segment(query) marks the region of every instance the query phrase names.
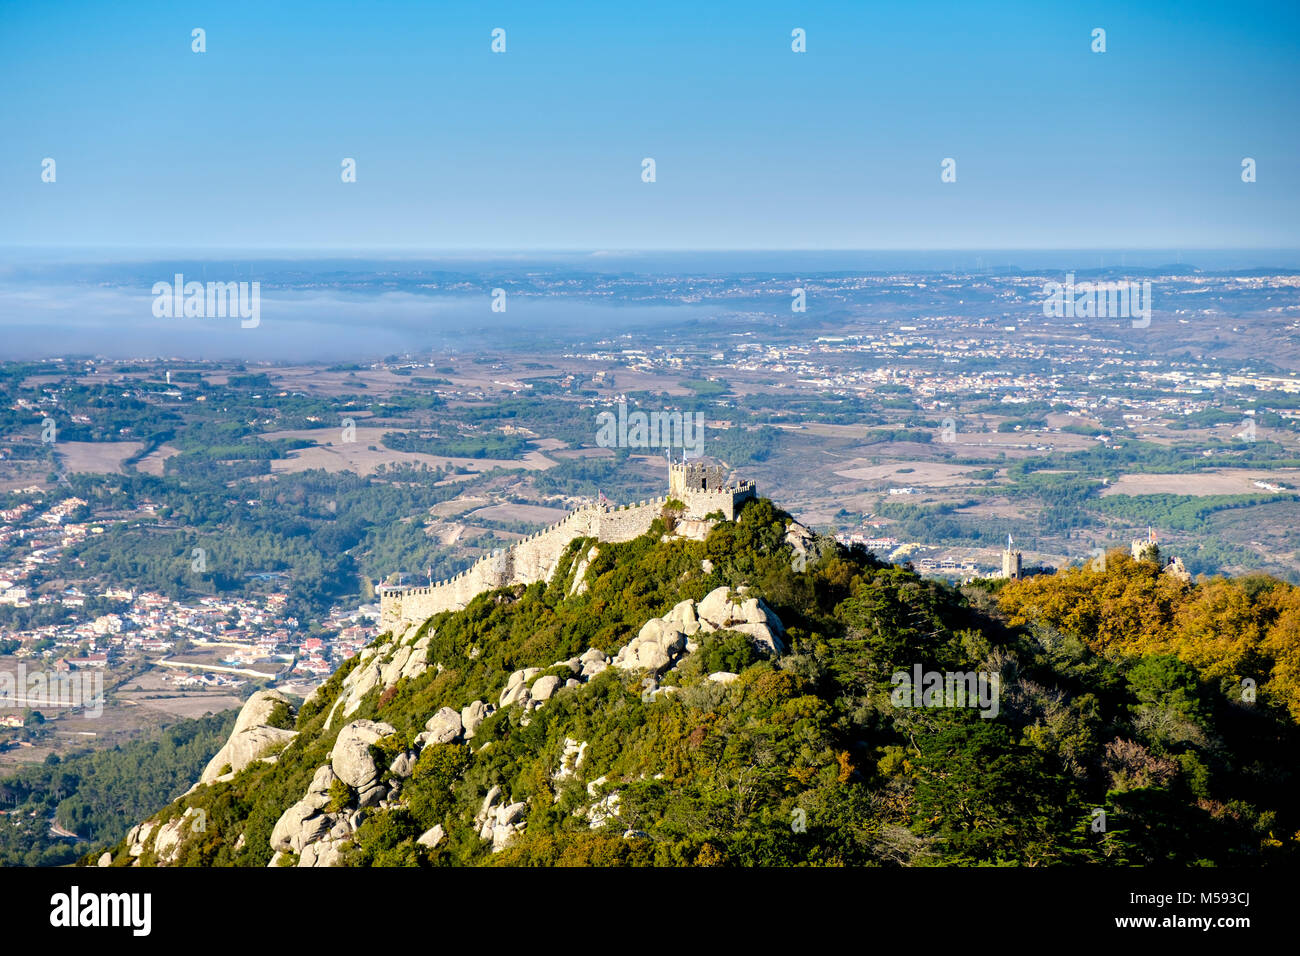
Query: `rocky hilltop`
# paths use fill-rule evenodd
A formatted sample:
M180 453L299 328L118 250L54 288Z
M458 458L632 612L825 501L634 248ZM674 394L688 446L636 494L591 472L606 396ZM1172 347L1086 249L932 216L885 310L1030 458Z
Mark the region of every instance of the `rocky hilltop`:
M288 808L276 822L270 838L273 866L291 860L298 866L336 866L368 810L386 810L399 805L404 781L412 775L426 747L470 742L484 720L503 708L518 707L523 715L539 710L558 693L578 688L610 667L640 678L644 701L680 690L673 685L660 687L656 679L699 648L699 637L724 630L747 635L766 655L777 656L785 650L782 622L761 599L748 596L744 585L735 590L720 586L698 602L689 598L678 603L665 616L648 619L635 636L611 657L596 647L546 667L529 667L510 672L492 701L476 700L459 709L443 706L430 716L412 742L385 765L371 748L398 733L391 724L365 719L347 720L374 689L393 689L399 680L416 678L425 672L429 635L415 624L399 637L361 652L359 665L348 674L327 714L325 729L340 725L327 763L317 768L301 799ZM230 738L209 764L196 786L228 782L254 761L274 764L281 746L297 734L267 724L276 705L287 706L287 699L273 690L255 693L242 709ZM127 854L137 861L150 849L158 866L176 863L181 837L193 833L193 808L160 827L147 822L128 834ZM482 839L499 852L526 824L526 803L510 801L497 785L488 791L476 820ZM567 740L563 774L572 775L580 768L587 743ZM419 835L417 844L435 848L446 834L440 823ZM729 683L739 675L721 670L707 675L708 682ZM350 797L339 806L331 794L344 788ZM105 854L100 865L111 865L112 854Z
M275 766L300 732L291 728L313 709L324 709L320 737L330 736L333 742L297 799L277 817L269 835L270 865L339 866L366 818L404 807L402 792L428 750L462 746L467 753L489 749L472 743L482 722L510 708L524 726L556 696L581 689L608 669L633 682L645 703L683 689L659 680L696 652L707 634L745 635L755 655L774 660L786 651L785 628L777 614L745 584L715 587L698 600L685 597L662 615L649 618L612 653L593 645L564 659L505 672L492 692L459 707L441 706L431 713L411 740L395 745L402 734L390 723L356 716L365 705L421 680L432 665L434 683L447 666L430 658L430 646L439 629L435 621L388 620L394 626L295 711L288 698L273 689L256 692L243 706L228 741L212 759L186 797L235 781L251 765ZM182 799L162 816L133 828L117 854L106 852L97 859L98 866L180 863L185 842L203 840L208 832L206 814ZM665 500L641 504L618 516L617 532L598 539L607 543L631 537L625 527L636 526L664 541L702 541L717 520L664 514ZM529 807L496 785L490 787L472 821L482 840L498 853L526 828ZM601 550L596 537L578 536L553 561L565 596L576 599L587 591L587 576ZM589 743L567 738L558 779L578 776ZM813 536L799 523L786 519L783 539L792 552L805 556ZM593 828L618 818L616 791L586 813ZM433 850L446 838L446 827L437 823L418 834L415 844ZM738 679L733 671L713 671L704 680L724 685ZM590 517L582 511L556 528L591 527ZM709 558L701 558L692 577L705 577L715 570ZM608 779L586 785L593 798ZM241 850L248 842L242 832L233 845ZM642 514L649 503L656 515L646 520ZM510 601L505 592L492 600Z
M1223 771L1244 751L1263 765L1291 759L1293 725L1275 679L1259 671L1260 700L1247 711L1224 695L1232 686L1221 661L1188 663L1205 648L1123 657L1104 654L1096 636L1165 607L1169 623L1201 601L1224 606L1215 586L1173 579L1156 564L1113 554L1104 569L1023 581L984 582L960 592L813 534L764 499L752 499L729 519L715 514L685 527L666 505L638 536L616 542L579 534L552 555L546 578L483 590L458 607L393 625L301 703L267 690L248 699L231 734L190 791L85 863L99 866L698 865L1151 862L1190 858L1231 862L1293 851L1272 835L1290 806L1265 775L1249 800ZM897 694L898 674L933 673L998 688L995 701ZM1254 589L1263 628L1287 626L1297 591L1279 583L1273 591ZM1133 639L1159 649L1159 630ZM1198 832L1194 848L1176 836ZM1104 812L1104 832L1089 824Z

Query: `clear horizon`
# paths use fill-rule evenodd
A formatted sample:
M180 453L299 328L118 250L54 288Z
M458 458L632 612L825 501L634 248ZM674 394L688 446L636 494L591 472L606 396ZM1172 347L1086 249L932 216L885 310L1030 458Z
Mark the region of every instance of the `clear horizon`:
M37 6L8 5L0 18L0 246L279 250L739 250L1300 248L1300 126L1284 119L1300 114L1300 7L1282 2L1102 4L1089 7L941 2L918 9L870 9L846 2L796 8L770 1L709 7L669 0L649 10L594 10L576 3L438 7L404 1L360 9L341 2L104 5L58 0ZM506 29L506 52L491 52L491 30ZM806 53L791 50L793 29L806 30ZM342 182L341 163L356 160L356 182ZM641 179L644 158L656 160L655 182ZM205 29L205 52L191 49L194 28ZM955 159L955 182L942 182L941 164ZM1241 179L1246 158L1258 164L1255 182ZM1095 29L1106 30L1106 52L1093 52ZM55 160L56 181L42 182L44 160Z
M0 274L18 264L52 263L71 266L126 265L188 261L332 262L336 261L486 264L533 261L544 264L596 267L605 261L626 264L641 260L680 269L687 257L744 259L752 256L754 263L743 267L767 272L765 261L780 257L802 260L803 267L821 268L808 260L820 257L840 264L825 267L829 272L851 268L895 268L919 271L943 271L938 265L919 265L921 258L937 261L946 257L964 257L960 268L1043 268L1054 262L1064 268L1094 268L1093 257L1097 257L1102 267L1178 265L1212 270L1250 268L1300 268L1300 247L1205 246L1161 247L1040 247L1006 248L971 247L931 248L777 248L773 247L592 249L504 248L330 247L254 246L168 247L145 245L84 247L73 244L6 246L0 243ZM741 268L733 262L713 269L723 272ZM896 264L886 267L871 260L891 260ZM852 257L864 257L862 262L847 262Z

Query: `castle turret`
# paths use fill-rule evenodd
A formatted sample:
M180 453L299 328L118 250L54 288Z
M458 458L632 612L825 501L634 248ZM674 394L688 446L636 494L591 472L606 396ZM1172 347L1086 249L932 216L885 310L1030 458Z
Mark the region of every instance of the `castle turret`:
M1132 558L1137 561L1150 561L1161 564L1161 557L1155 534L1152 529L1148 527L1148 533L1145 539L1139 538L1133 540L1131 550Z
M1180 557L1173 556L1163 570L1165 574L1185 584L1190 584L1192 580L1191 576Z
M669 464L669 496L682 502L685 506L685 519L700 519L715 512L721 513L726 520L734 520L743 502L756 498L756 487L753 481L743 481L733 484L729 483L726 472L719 466L712 466L697 462Z

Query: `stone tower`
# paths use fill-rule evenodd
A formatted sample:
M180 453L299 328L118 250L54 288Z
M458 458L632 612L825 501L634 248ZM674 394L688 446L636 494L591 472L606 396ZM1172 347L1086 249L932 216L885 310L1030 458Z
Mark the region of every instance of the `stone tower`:
M1008 535L1007 547L1002 554L1002 578L1010 580L1019 580L1022 576L1022 552L1018 550L1013 550L1013 543L1011 535Z
M746 501L756 498L756 487L754 481L741 481L730 485L725 471L719 466L712 466L697 462L669 463L669 497L681 501L685 506L685 519L700 519L715 512L720 512L726 520L733 520L741 505Z
M1160 551L1153 531L1149 527L1146 539L1140 538L1134 539L1132 543L1131 552L1133 559L1137 561L1150 561L1160 564L1161 560Z

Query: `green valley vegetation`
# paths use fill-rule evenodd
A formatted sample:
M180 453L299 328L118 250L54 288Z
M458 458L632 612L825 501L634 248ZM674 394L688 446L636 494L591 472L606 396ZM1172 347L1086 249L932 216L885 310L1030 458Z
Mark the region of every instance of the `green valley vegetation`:
M187 789L230 733L236 712L228 712L178 722L111 749L73 753L61 759L52 753L43 764L22 768L0 780L0 866L58 866L73 862L91 849L120 841L131 825L164 805L169 797ZM77 835L75 839L52 833L51 823Z
M1135 525L1143 524L1196 533L1205 527L1205 519L1215 512L1253 506L1277 500L1300 501L1300 496L1271 494L1189 496L1167 494L1154 494L1142 496L1114 495L1099 499L1098 506L1105 513L1119 517Z
M478 595L464 608L379 638L370 653L421 654L422 668L370 684L342 716L355 656L295 713L293 736L272 763L253 761L228 779L205 784L152 819L163 824L203 809L207 828L182 840L169 864L267 866L276 824L321 780L303 814L338 813L339 863L362 866L537 865L1089 865L1294 863L1300 853L1300 802L1291 779L1300 751L1300 589L1265 576L1182 584L1153 565L1114 555L1103 570L1075 569L1022 582L983 582L958 590L818 537L798 556L787 539L791 519L762 498L700 540L663 539L664 524L625 544L575 540L548 581ZM725 628L693 637L698 644L648 690L643 671L610 666L575 681L565 660L584 653L613 654L650 621L723 588L745 587L783 621L786 652L771 655L748 636ZM896 674L927 673L997 676L999 707L899 706ZM344 727L378 727L368 758L390 799L358 810L359 793L322 777ZM498 700L510 674L522 670L556 690L537 709L508 703L486 716L470 737L429 738L438 711ZM487 837L483 817L498 796L510 838ZM112 850L113 865L132 864L125 840ZM276 855L279 866L301 861L297 849ZM160 862L146 841L140 862Z

